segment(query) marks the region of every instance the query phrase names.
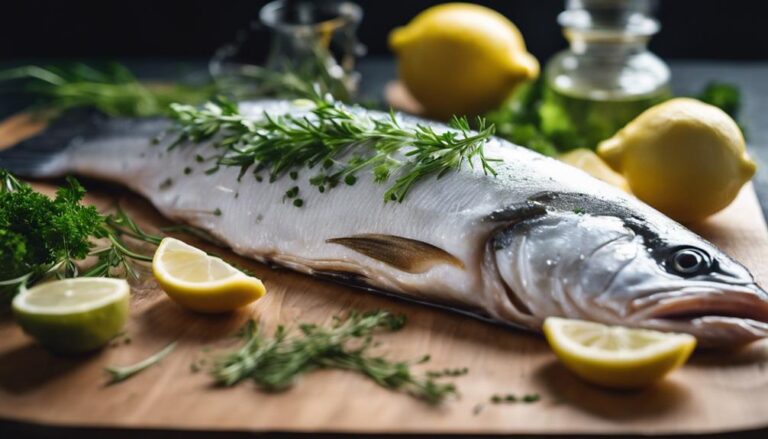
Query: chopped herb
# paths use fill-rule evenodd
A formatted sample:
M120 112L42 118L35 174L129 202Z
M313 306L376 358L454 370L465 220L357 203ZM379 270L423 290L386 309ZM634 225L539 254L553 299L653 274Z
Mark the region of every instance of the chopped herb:
M293 180L297 180L298 176L298 172L294 171L291 171L289 174L290 178Z
M431 371L427 372L427 375L434 378L445 377L455 377L462 376L467 374L469 370L466 367L464 368L451 369L447 368L441 371Z
M249 378L266 391L280 391L291 387L299 377L314 370L327 368L354 371L366 376L384 388L404 392L432 404L437 404L456 391L452 383L437 383L432 378L415 375L409 368L413 363L392 361L382 357L369 354L368 349L374 345L373 336L378 331L396 331L402 328L405 322L404 317L381 311L364 313L351 312L345 317L335 319L333 326L327 327L311 324L299 325L300 333L292 336L284 327L279 327L271 338L261 334L252 320L242 330L243 346L233 352L215 357L211 372L214 381L220 386L231 386ZM430 358L426 356L414 363L424 363Z
M293 205L296 207L302 207L304 203L304 201L303 200L299 198L300 199L296 199L293 201Z
M195 156L195 160L199 163L201 163L205 161L205 158L201 155L200 154L196 154Z
M177 344L176 342L172 342L160 351L141 361L132 365L119 367L113 366L106 367L105 370L109 375L110 379L107 384L109 385L118 383L126 380L154 365L158 363L166 356L174 350Z
M495 394L491 396L490 401L495 404L508 403L515 403L521 401L524 403L532 403L536 402L540 400L540 396L537 394L527 394L520 398L515 395L510 393L505 395Z
M298 195L299 191L299 187L294 186L287 191L286 190L285 197L286 197L290 199L294 198Z
M193 170L189 167L185 167L183 171L185 175L187 175L191 174Z
M573 212L580 215L585 214L585 209L580 207L573 209Z
M538 394L527 394L523 396L522 401L525 403L532 403L536 402L540 400L540 395Z
M217 216L221 216L222 214L222 212L220 208L217 208L213 211L213 215Z
M353 185L357 173L365 169L373 170L375 183L385 183L393 174L398 176L384 194L384 200L401 202L415 184L429 176L441 177L466 163L472 166L479 165L485 173L495 175L491 159L484 157L484 145L494 132L493 125L487 126L482 118L477 122L478 132L471 132L467 119L455 117L451 122L449 130L440 133L428 125L402 126L393 111L388 117L375 117L349 110L330 98L315 96L311 116L277 115L265 113L261 119L250 119L240 114L236 104L225 100L210 102L201 108L188 105L172 105L173 115L180 129L180 135L171 147L189 141L196 143L218 136L215 145L220 151L217 164L245 169L255 165L257 169L269 169L270 183L285 174L303 167L311 169L321 164L323 169L309 180L311 184L333 189L341 180ZM348 154L354 149L356 154Z
M164 190L169 188L172 186L173 182L171 178L167 178L161 182L158 188Z
M263 181L263 177L259 175L257 175L256 174L255 179L257 182L261 182Z

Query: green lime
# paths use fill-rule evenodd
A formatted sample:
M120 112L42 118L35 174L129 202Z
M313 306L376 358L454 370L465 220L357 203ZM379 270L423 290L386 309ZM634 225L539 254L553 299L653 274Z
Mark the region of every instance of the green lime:
M121 331L128 317L129 285L125 280L105 278L74 278L55 281L38 285L17 295L13 301L13 311L16 319L26 333L35 338L45 347L55 352L69 354L91 351L102 347Z

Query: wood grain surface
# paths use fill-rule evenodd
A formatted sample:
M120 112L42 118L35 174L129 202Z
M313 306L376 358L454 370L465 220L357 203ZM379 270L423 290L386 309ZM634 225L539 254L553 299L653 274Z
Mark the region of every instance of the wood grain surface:
M179 308L159 291L150 276L133 287L131 319L126 331L132 340L84 357L54 357L25 336L8 315L0 317L0 419L63 426L195 430L390 433L399 432L420 433L702 433L768 427L768 344L762 341L736 352L698 352L687 366L654 387L641 392L619 393L600 389L577 380L558 363L540 336L495 326L448 312L393 300L286 271L271 269L221 251L222 255L253 270L265 282L269 294L255 304L232 315L202 316ZM269 331L279 323L294 327L297 322L329 322L332 317L352 308L363 310L380 308L406 314L410 322L402 332L381 337L379 351L397 359L415 359L428 352L433 361L417 369L426 370L448 367L469 367L469 374L455 379L461 395L436 409L403 394L389 392L350 372L320 371L302 378L292 390L277 394L264 394L248 383L229 389L214 388L205 373L192 373L190 365L206 353L201 349L233 344L232 334L249 318L256 318ZM768 281L768 234L752 188L747 186L732 207L694 228L750 267L759 279ZM89 201L105 208L117 201L149 228L168 224L145 201L115 189L104 189L91 182ZM158 365L123 383L107 387L103 366L130 364L154 352L176 339L180 346ZM493 393L540 393L541 401L535 404L495 405L487 403Z

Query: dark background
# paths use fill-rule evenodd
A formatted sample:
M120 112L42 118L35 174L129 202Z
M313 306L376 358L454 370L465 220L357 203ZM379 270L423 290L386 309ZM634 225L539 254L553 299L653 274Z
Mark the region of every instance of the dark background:
M159 0L45 1L23 0L5 0L0 13L0 62L32 58L118 58L135 57L196 58L207 57L219 46L233 39L239 29L246 27L266 0L191 0L181 1ZM768 60L768 36L766 29L768 2L761 0L660 0L658 13L663 29L652 41L651 48L665 59ZM498 0L476 2L492 7L513 20L522 31L532 53L543 61L565 45L555 17L564 5L563 0ZM403 24L424 8L441 2L422 0L357 0L365 9L366 15L359 34L371 54L387 54L386 36L393 27Z

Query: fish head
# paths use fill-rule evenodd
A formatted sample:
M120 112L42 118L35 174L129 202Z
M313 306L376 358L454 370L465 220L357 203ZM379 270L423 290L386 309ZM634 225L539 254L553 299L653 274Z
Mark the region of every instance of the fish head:
M615 216L572 212L552 212L515 224L499 233L494 240L495 262L513 306L541 322L546 316L557 316L666 331L691 333L704 346L734 346L768 336L768 293L758 286L747 269L705 240L675 223L660 232L637 218L623 218Z

